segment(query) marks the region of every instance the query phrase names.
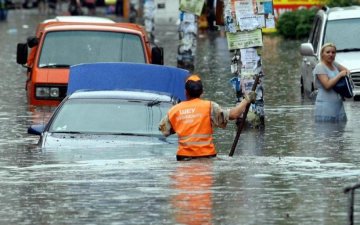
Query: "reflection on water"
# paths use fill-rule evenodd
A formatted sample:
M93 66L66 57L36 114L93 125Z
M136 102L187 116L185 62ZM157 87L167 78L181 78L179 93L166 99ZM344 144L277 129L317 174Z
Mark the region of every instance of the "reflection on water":
M359 181L360 146L359 135L360 122L357 118L359 110L359 102L345 101L345 108L349 122L342 124L315 123L313 117L314 105L311 100L303 99L300 93L299 67L301 58L298 49L301 41L291 41L271 36L264 36L264 45L262 55L264 71L265 123L264 130L247 129L242 132L234 156L228 157L235 133L235 123L230 123L226 129L217 129L214 136L219 155L218 159L207 161L179 162L175 160L176 149L165 150L162 155L160 148L147 155L135 148L126 148L127 158L118 152L125 149L80 149L72 151L62 149L55 152L38 150L31 148L39 138L26 134L27 128L31 123L44 123L52 110L27 107L25 88L25 69L15 63L16 43L25 41L27 36L32 35L37 23L46 17L37 15L37 11L10 11L8 22L0 23L0 62L1 66L0 99L0 190L0 224L208 224L321 224L332 225L345 224L347 217L347 197L342 191L345 186L353 185ZM236 98L229 81L232 77L230 70L231 54L228 50L224 32L200 32L199 37L195 71L202 76L205 88L204 97L215 101L225 107L234 106ZM178 39L176 26L162 26L156 28L158 44L165 48L165 64L176 66L177 43ZM359 209L359 200L355 200L355 210ZM359 211L355 216L355 221L360 221Z
M178 164L175 171L171 176L172 182L173 183L171 187L176 193L171 200L175 220L177 224L199 225L202 224L212 224L212 187L213 183L212 160L206 159L201 159L191 162L182 162Z

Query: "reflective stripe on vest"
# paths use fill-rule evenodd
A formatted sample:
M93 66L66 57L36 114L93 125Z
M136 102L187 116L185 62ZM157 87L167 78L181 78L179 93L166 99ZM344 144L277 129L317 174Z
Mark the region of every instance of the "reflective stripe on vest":
M212 143L212 135L210 134L193 134L195 135L191 135L183 137L179 137L179 144L182 145L190 146L191 145L208 145Z
M213 142L213 135L212 137L213 130L211 124L211 105L210 101L201 100L197 98L192 100L182 102L176 105L169 111L168 116L173 129L178 134L179 138L179 145L177 155L186 156L203 156L212 155L216 154L215 148Z

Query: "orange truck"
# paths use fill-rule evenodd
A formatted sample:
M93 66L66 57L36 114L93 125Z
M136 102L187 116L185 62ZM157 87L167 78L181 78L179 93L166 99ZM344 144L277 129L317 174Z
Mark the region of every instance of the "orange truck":
M107 18L80 16L60 16L53 19L46 20L38 25L35 36L28 37L26 43L18 43L17 48L17 63L22 65L27 68L27 77L26 86L28 101L29 105L39 106L43 105L50 106L57 106L66 95L70 66L84 63L107 62L128 62L152 64L163 64L163 48L153 45L149 40L145 29L141 26L131 23L121 23L115 22Z

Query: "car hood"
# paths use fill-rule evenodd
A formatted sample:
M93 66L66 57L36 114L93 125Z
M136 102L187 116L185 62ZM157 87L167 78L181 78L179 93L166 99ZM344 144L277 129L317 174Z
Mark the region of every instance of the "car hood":
M336 54L336 61L347 68L352 71L360 71L360 51L355 51L357 52L349 52L343 53L341 52Z
M67 68L39 68L37 72L36 82L40 83L53 84L67 84L68 80L69 73L69 69Z
M51 152L55 151L59 152L67 150L74 150L74 152L84 152L88 156L95 154L95 159L105 150L114 150L114 154L118 155L121 158L127 158L142 154L141 156L159 154L161 155L166 154L175 155L177 148L177 138L173 137L169 138L164 138L145 136L110 135L79 134L49 133L44 133L44 134L39 143L39 144L43 150Z

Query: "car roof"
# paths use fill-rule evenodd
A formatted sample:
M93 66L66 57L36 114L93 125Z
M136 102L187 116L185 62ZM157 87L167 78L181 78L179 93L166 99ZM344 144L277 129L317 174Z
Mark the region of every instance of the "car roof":
M54 18L46 20L38 24L36 31L36 36L39 36L45 30L57 31L62 30L112 30L116 29L125 30L130 33L136 33L141 35L145 35L145 29L141 26L137 24L133 23L123 22L116 22L108 18L103 17L85 16L58 16Z
M331 8L327 11L326 12L328 16L328 20L336 20L354 18L360 18L360 6L351 6L349 7L335 7Z
M170 66L149 64L133 63L119 62L117 63L94 63L74 65L70 67L69 79L67 93L69 95L79 90L141 90L162 93L167 93L175 98L182 100L186 100L185 91L185 82L190 73L188 70Z
M153 101L170 102L175 103L175 100L170 96L164 93L159 93L147 91L137 90L103 90L97 91L81 90L77 90L79 91L75 92L69 96L69 99L119 99L126 100L149 101Z
M108 18L103 17L87 16L57 16L57 17L43 21L43 23L56 22L78 22L95 23L114 23L116 22Z

